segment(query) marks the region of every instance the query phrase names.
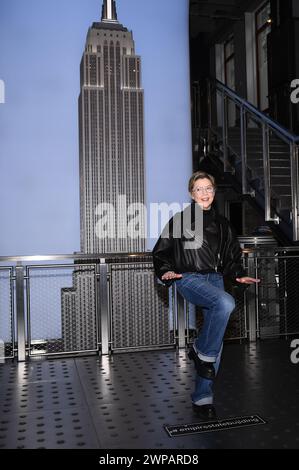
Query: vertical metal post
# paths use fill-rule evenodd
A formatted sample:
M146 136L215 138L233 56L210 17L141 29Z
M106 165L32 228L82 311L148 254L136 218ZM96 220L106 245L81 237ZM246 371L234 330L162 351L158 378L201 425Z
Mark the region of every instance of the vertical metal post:
M298 182L299 184L298 175L298 145L294 143L290 143L290 148L291 172L291 183L292 205L292 212L293 234L293 240L295 241L299 240L299 230L298 215L299 197Z
M190 304L186 302L186 310L185 323L186 327L185 332L185 343L189 343L190 339L189 325L190 323Z
M247 307L248 319L248 334L250 342L256 342L257 338L257 334L258 302L258 287L259 286L255 285L255 291L254 293L250 290L246 292ZM254 277L256 272L255 261L255 253L248 253L248 275Z
M207 80L206 84L207 88L207 106L208 118L208 122L207 141L208 139L207 146L207 153L211 153L212 143L212 94L211 85L212 87L210 80Z
M109 316L108 293L108 266L105 259L101 259L99 264L97 266L97 274L99 278L98 300L97 305L99 305L99 311L97 316L100 327L101 339L101 351L103 355L107 355L109 352Z
M208 108L208 126L210 130L212 127L212 95L211 84L210 80L207 80L207 86Z
M283 264L283 281L284 279L283 285L284 289L283 306L283 315L285 326L285 333L288 334L288 327L287 304L288 300L287 281L287 261L285 257L287 256L287 252L283 250L283 257L284 255ZM278 263L278 261L277 257L275 260L276 262L276 267ZM281 280L280 279L279 283L280 287L282 284ZM277 267L277 271L279 274L279 271Z
M246 117L246 111L245 111L243 106L241 106L240 111L240 116L241 138L241 150L242 172L242 193L244 194L248 194L247 177L247 141L246 143L247 138Z
M265 221L271 221L271 200L270 177L270 169L269 146L269 126L264 123L262 123L263 147L263 156L264 178L264 183L265 205Z
M259 310L260 302L260 295L259 284L255 284L254 286L255 294L255 303L256 331L256 338L260 338L260 308ZM259 276L259 272L258 259L259 261L258 253L255 253L254 260L254 270L253 277L258 278Z
M244 318L243 317L244 325L244 338L248 338L249 334L248 333L248 308L247 295L247 291L245 288L243 295L243 300ZM247 253L243 253L243 266L245 269L247 273L248 271L248 253L246 252Z
M170 313L172 317L173 335L174 344L176 344L176 339L177 321L176 302L176 292L175 283L170 287L169 292L169 315Z
M15 269L16 277L16 302L17 324L17 333L18 355L18 362L25 361L26 357L26 345L25 322L24 285L24 266L18 262Z
M185 300L184 299L178 291L176 289L177 307L177 318L178 338L178 347L180 348L184 348L186 344L185 331L185 313L184 304Z
M223 90L222 93L222 120L223 130L222 128L223 134L223 154L224 170L225 172L229 171L228 164L228 122L227 101L227 97L224 92Z
M30 302L30 268L27 267L26 270L26 305L27 311L26 309L27 315L27 333L28 353L30 357L31 351L31 321Z
M295 132L294 125L294 103L293 105L291 98L289 101L289 128L293 133ZM276 114L275 119L278 120L279 120L278 115L278 102L277 93L279 92L276 92ZM289 86L286 86L285 95L289 95Z
M12 352L13 357L15 357L16 347L16 337L15 335L16 321L15 303L14 298L14 275L13 268L9 268L10 276L10 302L11 316L12 314L11 321L11 334L12 340L13 354Z

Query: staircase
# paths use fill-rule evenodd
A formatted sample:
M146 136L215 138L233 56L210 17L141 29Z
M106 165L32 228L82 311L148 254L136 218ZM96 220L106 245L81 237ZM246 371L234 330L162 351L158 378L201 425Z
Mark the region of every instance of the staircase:
M220 82L214 80L209 87L209 136L220 150L218 154L222 160L225 171L230 172L242 187L242 193L251 195L264 212L265 216L265 221L277 224L291 242L299 242L298 195L298 151L299 137L292 134L237 95L231 90ZM210 142L209 148L213 147Z

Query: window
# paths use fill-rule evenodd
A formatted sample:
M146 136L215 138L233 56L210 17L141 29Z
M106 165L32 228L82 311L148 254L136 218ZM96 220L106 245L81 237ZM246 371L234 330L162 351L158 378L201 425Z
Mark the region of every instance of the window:
M235 90L235 56L234 37L230 36L224 44L224 80L226 85L231 89ZM234 103L229 99L228 106L228 122L229 126L234 126L236 118L236 109Z
M235 88L235 60L234 39L232 35L224 44L224 61L225 65L224 69L225 73L225 83L226 85L234 90Z
M267 38L268 35L271 31L271 11L270 2L263 4L261 8L257 10L255 15L256 31L256 46L257 54L256 52L257 68L257 89L258 107L263 111L268 111L269 104L268 97L268 61Z

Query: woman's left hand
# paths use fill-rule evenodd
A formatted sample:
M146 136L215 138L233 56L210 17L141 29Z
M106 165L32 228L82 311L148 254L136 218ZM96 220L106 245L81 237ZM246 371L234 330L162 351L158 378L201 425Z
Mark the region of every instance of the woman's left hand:
M236 278L236 280L237 282L246 284L250 284L259 283L260 281L260 279L256 278L248 277L244 276L246 277Z

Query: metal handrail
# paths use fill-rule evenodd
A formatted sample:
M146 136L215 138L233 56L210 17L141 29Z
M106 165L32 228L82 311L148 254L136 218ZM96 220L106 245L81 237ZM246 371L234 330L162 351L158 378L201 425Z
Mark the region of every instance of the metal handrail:
M6 256L0 256L0 263L5 262L28 262L43 261L66 260L92 260L90 261L98 260L99 263L102 260L117 258L123 258L146 257L151 256L151 250L146 252L142 252L128 253L124 252L120 253L103 253L85 254L81 253L69 254L38 255L28 255Z
M0 263L9 261L21 263L31 261L49 261L73 259L76 260L88 260L95 261L95 259L99 260L106 260L115 258L122 259L138 257L143 258L152 257L152 251L145 251L147 252L123 253L111 253L101 254L97 253L91 254L67 254L45 255L27 255L23 256L19 255L15 256L0 256ZM251 236L241 236L237 239L242 243L252 243L253 247L247 247L242 250L244 252L254 252L265 249L262 247L254 246L262 242L268 246L272 246L271 242L275 239L271 236L253 235ZM299 247L294 246L280 247L275 245L275 251L280 252L299 252ZM0 269L11 269L11 266L0 266Z
M287 142L299 143L299 136L287 130L287 129L280 125L264 113L244 99L237 95L232 89L228 87L215 78L212 82L214 81L220 89L226 93L232 99L239 104L248 111L250 112L260 119L260 122L266 123L270 127L277 131L279 133L283 135L289 141Z
M271 195L271 166L270 143L270 130L280 139L289 145L289 154L291 185L292 208L290 208L290 220L292 220L293 232L293 241L299 240L299 193L298 189L299 179L299 167L298 158L299 136L292 133L276 122L247 101L239 96L231 89L217 79L208 79L208 116L209 136L211 136L211 132L215 133L212 123L212 88L220 94L222 117L222 147L224 171L231 172L231 167L229 163L228 154L229 143L228 142L228 100L231 100L240 110L240 125L241 153L240 155L242 167L242 193L253 195L253 193L248 186L247 175L247 137L246 114L252 115L255 122L261 125L263 148L264 190L264 200L265 220L280 224L279 212L279 208L273 209Z
M110 336L112 320L110 309L111 296L110 291L111 283L108 279L110 274L109 261L117 258L125 260L130 255L133 259L139 257L135 264L143 264L142 258L147 259L151 256L150 252L140 253L107 253L105 258L100 254L36 255L35 259L60 259L72 258L97 260L97 267L94 272L97 279L96 300L97 324L100 331L97 342L102 354L109 354ZM25 361L27 356L26 352L30 349L30 318L30 282L29 268L41 268L43 266L30 266L26 264L22 265L22 261L32 260L33 256L17 256L15 257L0 257L0 263L7 259L18 260L18 264L15 268L11 267L0 267L0 269L15 269L15 275L11 274L11 283L15 282L16 311L12 319L14 332L15 320L17 327L17 356L19 361ZM251 236L247 237L239 237L240 243L255 245L243 248L244 259L247 259L246 265L249 275L259 276L256 270L256 260L270 259L279 259L282 255L283 259L299 259L299 247L279 247L272 245L274 237L264 236ZM188 338L188 323L186 319L183 299L177 296L177 292L172 294L176 296L172 298L174 317L174 330L178 330L175 338L175 344L179 347L186 347L186 324ZM252 341L256 339L256 323L258 319L259 295L258 287L256 286L256 296L248 296L248 329L245 325L245 332L249 331L249 339ZM60 268L71 265L60 264ZM47 355L54 355L57 353L47 353ZM263 242L265 246L257 246ZM98 350L90 350L90 352L98 352ZM13 332L12 339L14 345L14 336ZM71 354L71 352L64 352L64 354ZM247 300L244 308L247 309Z
M0 263L10 263L11 266L0 266L0 270L5 269L11 269L11 281L15 282L14 287L15 291L16 305L15 315L17 326L17 349L18 361L25 361L31 344L30 309L30 276L29 272L31 269L64 268L73 267L74 270L78 265L94 267L94 275L97 280L95 291L96 313L98 334L97 345L101 345L101 354L108 354L110 342L109 330L110 318L111 314L109 304L110 300L108 291L111 285L109 281L111 265L118 264L123 265L125 262L134 268L137 264L143 267L149 265L149 270L153 269L151 251L144 252L102 253L85 254L81 253L48 255L10 256L0 256ZM178 309L177 313L181 323L184 319L184 311ZM67 260L77 260L79 264L65 264ZM55 264L41 264L42 261L55 262ZM186 336L179 338L181 347ZM55 261L65 261L60 265ZM93 349L92 352L96 352L99 350ZM46 355L55 355L55 352ZM37 262L36 264L27 264Z

